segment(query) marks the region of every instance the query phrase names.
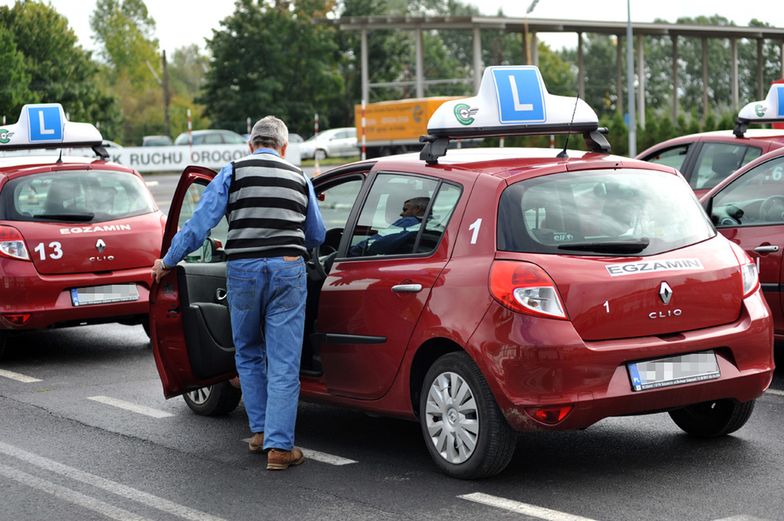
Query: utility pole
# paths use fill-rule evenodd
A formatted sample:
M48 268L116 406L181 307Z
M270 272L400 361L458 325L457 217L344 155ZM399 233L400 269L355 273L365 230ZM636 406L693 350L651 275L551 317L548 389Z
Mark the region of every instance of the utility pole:
M633 40L630 10L630 0L627 0L627 24L626 33L627 55L627 72L628 116L628 143L629 151L628 155L633 158L636 154L636 124L634 88L634 73Z
M162 52L162 83L163 93L164 115L164 126L165 134L171 136L170 127L170 119L169 112L170 100L169 79L166 52L164 49Z

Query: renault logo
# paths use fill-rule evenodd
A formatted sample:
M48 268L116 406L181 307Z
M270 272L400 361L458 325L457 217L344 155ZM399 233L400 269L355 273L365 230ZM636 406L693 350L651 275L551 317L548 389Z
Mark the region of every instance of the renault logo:
M659 296L661 300L665 305L669 305L673 292L673 291L669 285L665 282L662 282L659 288Z
M99 238L96 243L95 246L99 253L103 253L104 249L106 248L106 244L103 240Z

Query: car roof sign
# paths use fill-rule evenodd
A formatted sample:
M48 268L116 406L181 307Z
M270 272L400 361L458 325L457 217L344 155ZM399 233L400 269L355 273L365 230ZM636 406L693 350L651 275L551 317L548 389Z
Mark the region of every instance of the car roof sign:
M553 95L548 93L540 71L537 66L494 66L485 69L477 95L473 97L446 101L432 114L427 127L429 135L419 139L427 144L420 157L430 163L437 162L437 157L444 154L449 139L492 137L519 135L544 135L560 133L584 133L591 149L596 151L609 152L610 146L600 131L597 114L585 101L579 98Z
M6 125L0 128L0 150L73 147L91 147L95 149L101 147L103 137L93 124L68 121L60 103L44 103L40 104L25 104L16 124Z
M766 99L749 103L739 111L735 126L734 133L737 137L743 137L747 128L750 123L784 122L784 84L778 83L774 83L769 90Z

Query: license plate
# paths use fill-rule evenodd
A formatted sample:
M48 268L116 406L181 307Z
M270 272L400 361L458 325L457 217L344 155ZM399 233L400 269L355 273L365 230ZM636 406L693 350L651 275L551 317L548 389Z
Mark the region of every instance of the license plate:
M646 361L628 363L627 367L633 390L639 391L720 378L720 373L716 356L713 350Z
M139 296L137 288L135 284L116 284L109 285L79 288L75 288L71 289L71 297L73 306L81 306L138 300Z

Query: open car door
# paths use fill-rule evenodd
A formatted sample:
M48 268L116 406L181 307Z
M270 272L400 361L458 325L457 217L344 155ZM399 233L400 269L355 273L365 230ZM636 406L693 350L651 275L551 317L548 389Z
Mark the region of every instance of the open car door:
M164 395L168 398L229 379L236 374L228 307L226 301L226 261L219 244L225 242L228 226L225 218L214 228L202 247L186 257L158 283L153 284L150 295L150 325L154 359L162 382ZM192 215L207 185L217 173L205 167L189 166L183 171L172 201L162 245L162 253L167 251L176 232Z

